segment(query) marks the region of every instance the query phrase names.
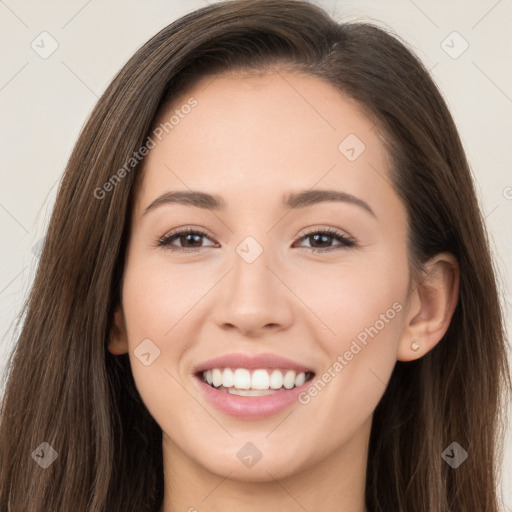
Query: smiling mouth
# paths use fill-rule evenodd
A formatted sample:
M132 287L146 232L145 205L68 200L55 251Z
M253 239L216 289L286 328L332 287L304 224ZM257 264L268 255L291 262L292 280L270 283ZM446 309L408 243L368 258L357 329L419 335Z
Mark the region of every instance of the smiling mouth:
M240 396L264 396L287 391L300 386L309 381L315 376L314 372L297 372L293 370L285 369L259 369L251 370L243 368L214 368L196 373L196 377L218 391Z

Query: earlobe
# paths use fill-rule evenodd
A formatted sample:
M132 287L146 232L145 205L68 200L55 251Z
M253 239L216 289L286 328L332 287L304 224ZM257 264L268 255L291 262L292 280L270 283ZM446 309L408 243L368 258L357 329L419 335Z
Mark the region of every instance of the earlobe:
M456 258L450 253L440 253L429 260L425 266L425 271L410 295L409 307L404 324L404 328L399 342L397 359L401 361L410 361L420 358L436 346L441 340L448 329L458 300L459 286L459 270Z
M114 355L119 355L127 353L129 350L128 346L127 333L124 318L123 311L119 305L114 312L114 320L110 336L110 340L107 347L109 351Z

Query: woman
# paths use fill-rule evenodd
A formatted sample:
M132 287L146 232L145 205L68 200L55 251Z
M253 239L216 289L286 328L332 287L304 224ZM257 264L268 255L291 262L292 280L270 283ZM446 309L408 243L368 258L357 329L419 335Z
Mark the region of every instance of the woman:
M359 511L498 511L499 432L510 380L499 297L484 226L463 148L447 106L419 60L397 39L371 24L338 24L319 8L304 1L238 0L207 6L170 24L138 50L111 83L85 125L71 157L60 188L7 382L0 436L1 462L0 506L3 510L146 511L286 510Z

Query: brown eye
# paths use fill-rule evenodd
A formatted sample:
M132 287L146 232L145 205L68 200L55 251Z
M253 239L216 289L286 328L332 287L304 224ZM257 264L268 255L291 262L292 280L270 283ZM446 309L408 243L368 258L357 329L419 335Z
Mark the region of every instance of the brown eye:
M177 250L192 251L198 251L202 246L202 238L209 238L206 233L197 229L187 228L188 229L179 230L166 235L158 241L157 245L173 251ZM175 240L179 240L181 246L171 245Z
M330 229L325 230L320 230L312 231L303 235L299 240L307 240L310 242L310 246L313 252L323 252L355 246L355 241L351 238L336 230ZM336 240L340 242L337 246L331 246L332 240Z

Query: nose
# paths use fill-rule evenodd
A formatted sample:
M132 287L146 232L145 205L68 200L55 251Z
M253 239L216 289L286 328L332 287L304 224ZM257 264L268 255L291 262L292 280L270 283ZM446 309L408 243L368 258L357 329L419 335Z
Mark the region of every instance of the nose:
M216 322L223 330L239 330L244 336L257 337L267 334L270 330L279 331L287 329L293 323L293 295L277 271L269 266L268 251L263 250L262 254L254 261L249 263L236 253L233 259L233 267L226 278L225 286L221 289L216 307Z

